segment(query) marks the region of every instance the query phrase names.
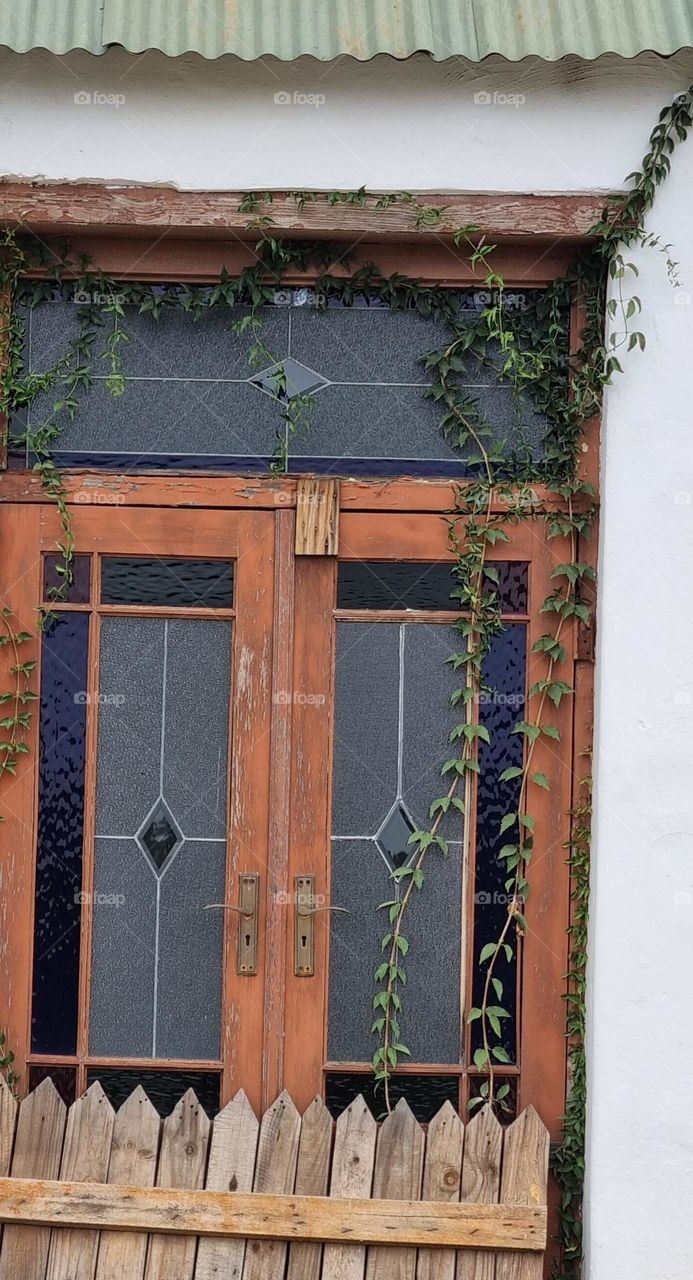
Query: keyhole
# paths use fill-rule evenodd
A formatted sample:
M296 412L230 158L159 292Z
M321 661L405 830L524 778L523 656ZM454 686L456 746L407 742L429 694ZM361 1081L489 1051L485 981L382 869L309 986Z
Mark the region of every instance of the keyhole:
M303 948L306 948L307 944L307 937L306 935L302 935L301 942Z
M245 938L245 944L246 948L250 948L250 935L246 933Z

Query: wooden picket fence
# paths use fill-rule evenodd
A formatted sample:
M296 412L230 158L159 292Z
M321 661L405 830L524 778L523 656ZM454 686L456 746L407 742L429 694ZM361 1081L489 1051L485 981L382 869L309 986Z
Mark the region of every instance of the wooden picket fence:
M549 1141L547 1131L531 1107L504 1131L487 1108L465 1125L447 1102L424 1131L404 1101L379 1125L360 1097L334 1122L319 1098L301 1115L284 1092L259 1122L242 1091L210 1122L192 1090L187 1092L164 1123L140 1087L115 1113L97 1082L68 1111L48 1079L18 1105L4 1084L0 1096L0 1280L541 1280L546 1237L546 1199Z

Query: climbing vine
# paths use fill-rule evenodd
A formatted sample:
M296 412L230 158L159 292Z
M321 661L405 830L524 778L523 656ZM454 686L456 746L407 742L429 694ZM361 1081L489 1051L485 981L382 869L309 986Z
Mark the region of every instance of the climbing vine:
M479 709L487 688L484 664L494 637L503 629L498 577L488 550L508 539L510 525L521 520L545 521L548 537L567 547L566 559L554 569L554 587L542 606L547 628L533 647L543 671L529 690L528 708L513 730L523 742L522 763L508 767L500 777L504 806L497 833L508 906L501 929L480 948L481 998L466 1014L473 1032L473 1061L481 1083L471 1105L509 1105L503 1025L510 1018L501 973L516 957L527 927L526 904L531 895L531 867L537 835L532 799L550 783L535 763L541 744L561 737L551 715L573 691L562 675L567 658L565 640L575 625L589 625L594 571L583 550L594 518L594 495L578 471L584 425L600 408L604 386L623 369L622 354L645 347L639 298L630 291L638 270L625 254L637 245L660 251L673 287L678 287L678 269L670 247L643 228L658 187L669 175L673 151L692 126L693 89L662 111L640 169L629 176L630 190L609 197L589 249L580 254L570 274L516 309L493 263L494 249L475 226L462 227L453 236L479 281L480 306L460 313L447 291L400 276L383 277L376 265L354 266L341 244L286 242L272 233L272 192L246 194L239 207L259 236L254 263L232 278L225 272L213 288L114 282L66 249L48 262L38 242L19 231L6 231L0 240L0 331L6 362L0 388L0 414L14 422L30 410L40 423L15 432L13 445L23 447L59 515L61 564L52 603L59 604L70 588L74 540L65 484L53 457L66 423L73 420L99 369L105 389L116 398L126 389L122 358L128 306L156 319L175 306L197 318L210 307L244 308L229 320L230 332L250 339L249 361L252 368L269 367L280 418L271 469L286 471L290 438L311 428L311 396L291 394L286 368L263 340L261 311L290 274L312 272L317 307L337 298L347 305L363 294L397 308L410 308L448 326L449 338L442 349L421 354L432 382L425 392L440 407L442 431L466 459L471 478L454 486L447 524L457 602L459 646L448 660L460 681L451 698L461 717L450 733L451 757L443 764L441 794L431 800L428 827L412 833L410 861L393 872L393 894L382 906L387 922L375 975L373 1068L389 1110L391 1077L409 1052L402 1033L402 1008L406 995L409 911L425 884L426 860L434 853L449 857L445 818L450 813L468 817L490 735ZM567 1030L572 1081L562 1144L554 1165L561 1188L561 1280L577 1278L581 1254L579 1222L584 1142L584 995L589 874L589 798L573 811L569 857L573 888ZM16 773L30 724L34 661L22 659L30 635L17 627L9 608L0 608L0 645L8 651L11 686L0 694L0 782ZM77 304L77 332L52 366L41 374L24 370L22 305L34 306L56 293ZM500 440L465 382L470 368L489 367L512 388L515 421L507 439ZM418 228L440 227L445 211L403 191L377 197L374 208L408 205ZM571 354L567 339L567 311L576 297L585 318L580 349ZM543 414L548 424L540 458L525 421L527 407ZM374 198L363 188L353 192L330 192L326 202L370 205ZM0 1070L15 1083L10 1050L0 1034ZM310 191L289 193L298 211L319 198ZM43 268L43 284L26 284L27 273ZM548 499L540 503L535 488L540 483Z

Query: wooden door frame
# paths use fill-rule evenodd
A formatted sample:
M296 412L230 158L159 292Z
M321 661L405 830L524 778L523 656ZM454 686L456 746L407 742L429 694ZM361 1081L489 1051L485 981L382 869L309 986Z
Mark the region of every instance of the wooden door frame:
M76 505L73 512L77 553L92 554L94 569L100 554L118 554L215 557L235 561L234 609L219 611L157 609L156 616L233 617L234 629L229 772L227 790L228 831L225 902L236 903L238 876L247 870L261 873L259 937L266 933L272 703L270 696L274 626L274 521L269 511L197 510L110 506L106 520L99 505ZM85 791L92 801L85 806L84 853L82 892L78 1034L76 1055L35 1054L31 1049L31 1007L35 895L34 882L38 828L39 716L33 718L27 744L30 752L12 787L5 787L6 821L0 855L1 910L8 913L0 945L0 988L5 994L6 1030L16 1056L16 1070L24 1077L29 1065L61 1064L77 1067L77 1093L83 1092L88 1068L115 1066L176 1070L192 1064L165 1059L108 1058L88 1053L88 1022L92 920L93 826L98 698L88 697ZM242 1083L256 1106L262 1105L264 950L259 948L257 975L246 980L236 975L236 914L224 913L223 1018L219 1060L194 1062L195 1068L221 1071L223 1097L229 1097ZM5 549L21 548L21 557L8 561L23 567L15 582L2 584L19 625L29 631L42 597L42 556L54 550L60 531L54 504L0 504L0 545ZM98 693L98 619L122 611L98 606L94 597L90 605L64 605L61 611L86 613L90 617L89 696ZM41 645L35 644L35 689L41 688ZM144 606L137 615L153 616L153 611Z
M221 204L210 193L178 200L160 192L119 195L99 188L55 195L55 189L14 184L0 190L0 218L11 224L20 218L45 236L57 235L67 219L79 232L74 248L90 253L104 271L124 279L211 282L225 265L231 274L255 259L248 229L212 221ZM289 618L294 591L298 619L311 599L310 574L325 578L332 570L304 560L293 580L289 567L296 492L296 478L191 474L127 475L80 471L64 477L68 503L76 511L84 504L138 508L276 512L275 554L278 571L274 621ZM533 197L479 197L477 202L490 237L502 241L493 262L511 287L541 287L564 272L595 219L600 196L569 206L562 196L537 205ZM476 282L467 262L446 231L420 234L400 225L402 211L354 212L343 205L326 213L320 203L315 214L309 204L299 217L284 209L271 234L326 236L328 224L342 239L359 236L356 262L376 259L383 270L413 274L423 282L461 287ZM451 505L452 482L423 479L342 480L340 503L343 517L390 513L442 515ZM572 738L571 766L562 778L558 836L564 834L567 812L579 797L579 778L588 770L583 758L591 743L593 637L578 629L574 645L576 698L570 711L567 736ZM37 528L46 498L32 472L12 471L0 474L0 503L6 563L21 563L23 532ZM534 1101L557 1137L565 1090L565 1057L547 1073L542 1043L543 1025L537 1017L534 1042L525 1047L532 1070L523 1077L520 1105ZM287 1072L285 1031L297 1014L292 993L281 1003L269 991L264 1013L268 1046L264 1065L263 1106L272 1101ZM273 704L271 732L278 758L286 759L307 731L298 709ZM275 887L287 876L289 855L288 836L278 823L270 832L270 864ZM599 469L599 420L594 418L584 435L581 475L596 486ZM286 919L267 950L268 974L279 975L292 941ZM32 943L13 918L0 945L0 955L20 956ZM33 811L34 799L27 771L20 770L15 792L23 812ZM297 624L292 663L310 661L310 635ZM287 655L274 654L273 688L283 687L289 673ZM287 774L271 779L274 813L286 801ZM554 552L544 542L538 571L547 583ZM26 600L21 581L8 584L9 602L18 601L22 615ZM582 317L574 304L571 325L573 350L578 346ZM581 548L581 560L596 560L596 537ZM538 501L557 507L557 499L536 485ZM17 891L26 896L26 869L16 873ZM550 887L539 879L537 901L547 903ZM308 283L308 277L293 273L287 283ZM450 200L457 226L460 201ZM567 885L564 867L551 869ZM10 1007L16 1009L16 995L9 986ZM7 895L0 908L7 911Z

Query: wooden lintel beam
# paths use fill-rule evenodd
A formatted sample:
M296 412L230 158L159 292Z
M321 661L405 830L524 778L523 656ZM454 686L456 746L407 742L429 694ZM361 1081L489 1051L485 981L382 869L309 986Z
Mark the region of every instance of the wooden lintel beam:
M67 502L78 507L148 506L185 508L256 509L294 508L297 504L297 481L296 477L258 476L246 477L164 473L153 475L99 471L63 473ZM341 511L399 511L411 514L428 512L444 514L454 506L456 487L464 490L465 482L391 477L378 480L342 479L339 483L339 504ZM53 503L43 487L39 475L30 471L11 470L0 474L0 503ZM538 510L566 510L566 503L544 485L534 485L533 490ZM584 495L578 495L573 501L573 510L583 509L591 503ZM499 495L493 502L492 511L507 510L507 502Z
M491 242L535 241L548 237L579 242L590 238L591 229L600 217L605 197L589 193L574 195L514 194L418 194L415 199L423 206L443 210L435 223L420 225L416 206L399 201L383 208L377 208L378 194L369 195L364 203L328 202L327 192L303 202L287 193L275 192L271 202L260 201L256 209L240 211L243 193L224 191L188 192L159 187L86 184L0 182L0 225L24 225L44 235L80 232L138 235L161 231L171 234L257 239L258 234L319 238L415 238L423 241L450 237L459 226L477 224ZM259 217L272 219L264 228L251 225Z
M0 1223L197 1235L219 1237L406 1246L544 1251L547 1237L547 1215L545 1207L535 1206L384 1200L342 1200L325 1197L230 1193L4 1178L0 1180Z

